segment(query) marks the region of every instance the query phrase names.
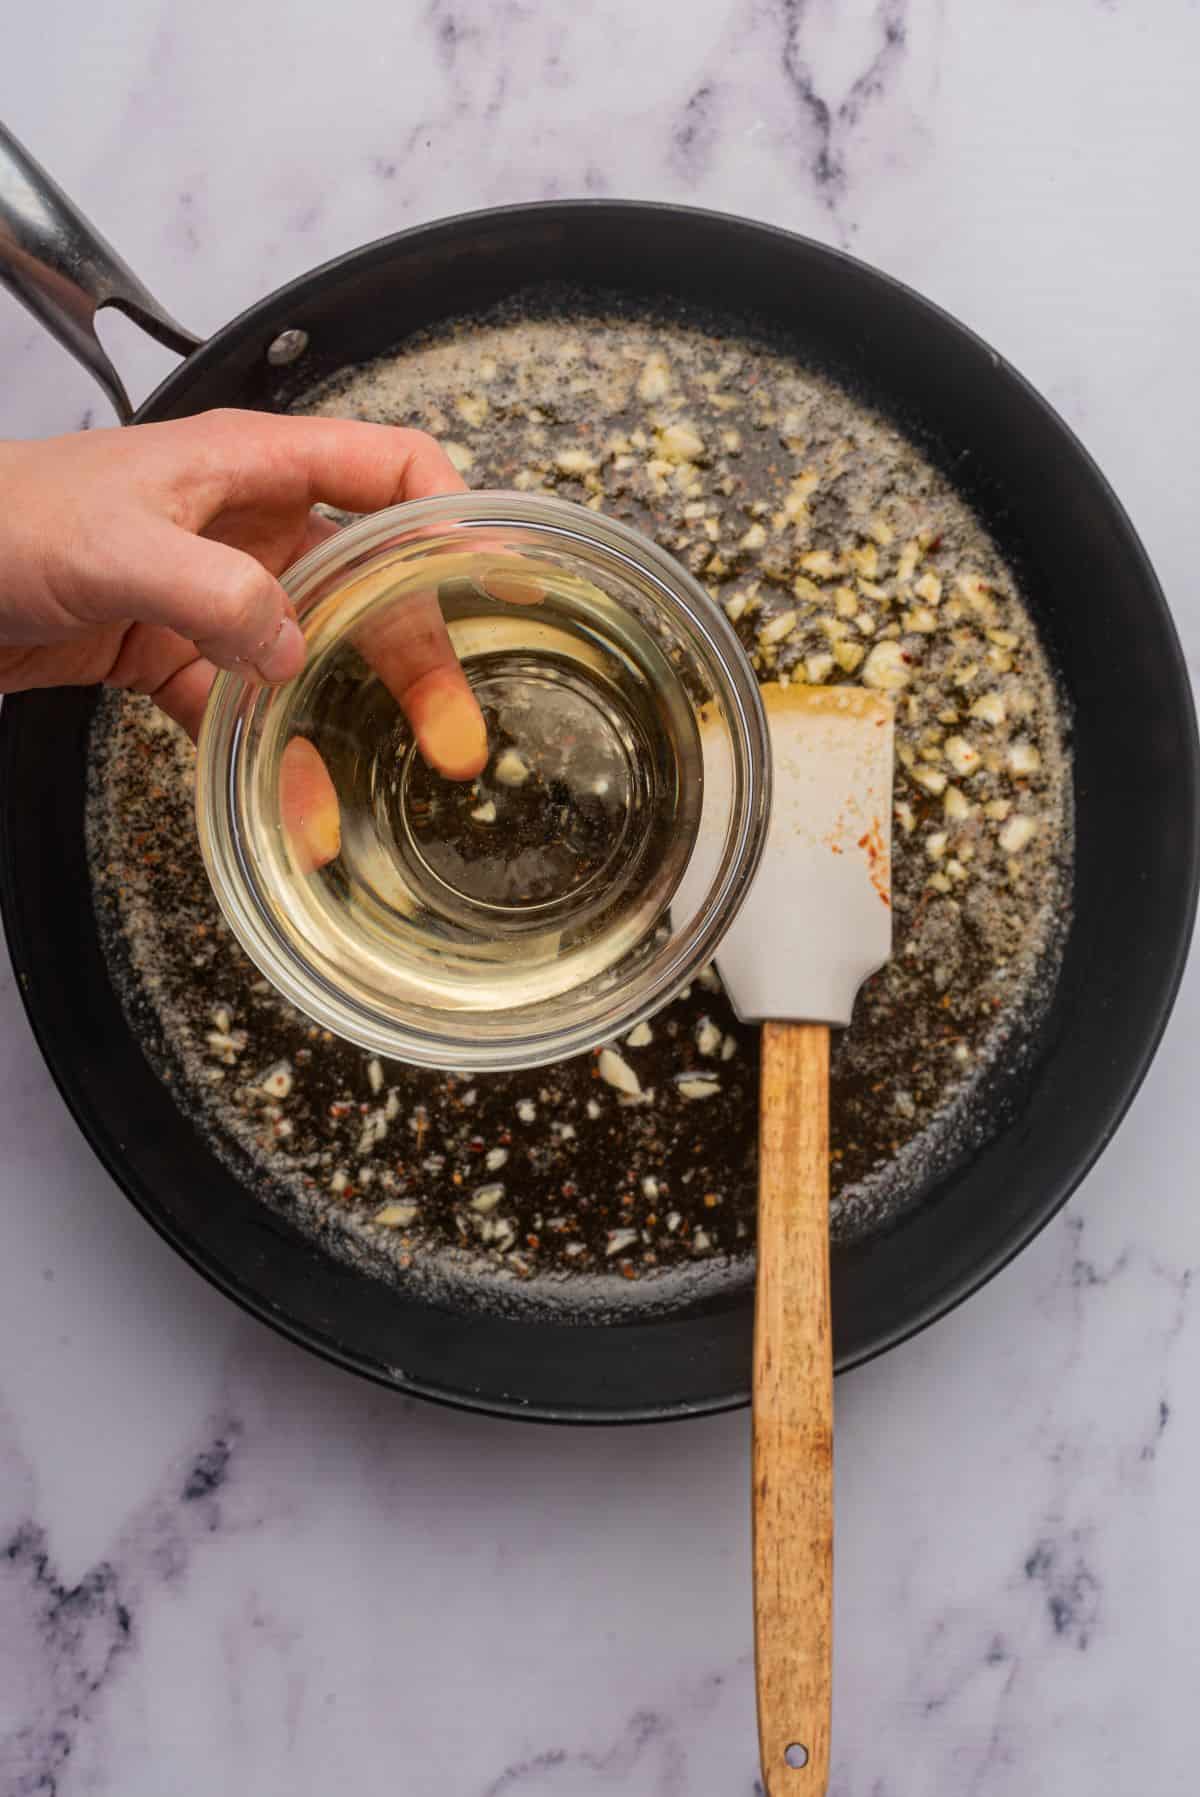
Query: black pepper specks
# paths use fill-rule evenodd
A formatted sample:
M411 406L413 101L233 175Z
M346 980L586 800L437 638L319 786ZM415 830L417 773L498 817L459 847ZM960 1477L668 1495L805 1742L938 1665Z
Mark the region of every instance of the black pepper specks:
M695 570L734 625L762 680L900 679L893 892L895 957L866 987L833 1055L832 1230L842 1242L888 1221L976 1139L972 1096L1052 986L1070 840L1069 779L1054 688L1028 615L996 547L944 479L889 425L770 343L720 321L653 319L606 301L600 312L564 293L540 316L510 310L410 341L401 353L335 378L297 409L421 425L445 439L475 485L557 492L637 525ZM460 1079L369 1060L303 1020L272 994L237 949L212 899L194 838L191 749L142 699L110 696L99 710L90 822L96 905L111 969L152 1062L237 1174L337 1253L404 1281L446 1266L553 1293L580 1275L651 1299L660 1276L704 1263L744 1280L755 1236L758 1033L741 1028L713 974L611 1049L631 1075L615 1086L594 1056L535 1074ZM505 1195L489 1210L472 1207L472 1195L500 1173ZM903 36L898 8L883 11L883 58ZM692 99L697 144L715 90L703 83ZM1001 832L1036 813L1036 829L1000 847ZM439 6L434 24L458 32L457 14Z

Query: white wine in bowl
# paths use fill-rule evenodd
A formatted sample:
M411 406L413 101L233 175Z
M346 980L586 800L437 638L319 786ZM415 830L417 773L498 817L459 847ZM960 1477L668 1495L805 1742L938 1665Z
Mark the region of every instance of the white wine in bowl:
M202 731L196 791L200 841L217 897L242 946L276 987L317 1021L360 1046L419 1064L454 1068L535 1066L601 1044L659 1006L711 956L756 866L768 815L770 775L765 722L754 676L728 623L687 572L638 533L586 510L532 495L472 494L404 505L347 527L284 575L309 645L305 670L281 689L218 677ZM447 779L425 761L400 699L413 704L413 644L445 631L486 723L486 763L475 779ZM280 791L298 750L331 784L340 824L325 855L309 856L285 819Z

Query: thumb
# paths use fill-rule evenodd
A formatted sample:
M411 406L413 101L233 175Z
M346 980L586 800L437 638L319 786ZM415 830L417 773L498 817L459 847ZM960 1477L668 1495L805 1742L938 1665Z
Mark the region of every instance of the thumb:
M225 669L255 670L264 680L276 683L292 678L304 666L305 644L290 603L278 581L250 555L225 544L201 538L174 524L141 516L139 520L134 554L112 554L104 578L108 593L93 590L89 597L98 614L164 627L192 641L208 660Z

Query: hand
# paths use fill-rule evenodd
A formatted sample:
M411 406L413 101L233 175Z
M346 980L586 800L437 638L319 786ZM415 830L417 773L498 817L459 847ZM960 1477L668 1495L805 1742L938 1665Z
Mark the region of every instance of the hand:
M304 663L304 641L276 575L336 527L311 509L318 500L352 512L369 512L403 500L461 491L464 484L439 446L423 432L331 419L300 419L224 409L179 422L100 431L40 442L0 444L0 692L95 682L145 693L196 738L216 667L233 668L279 683L297 674ZM370 659L408 717L426 761L451 778L473 778L487 761L484 721L454 653L433 593L413 597L390 625ZM339 853L340 820L336 793L313 745L298 738L287 746L281 772L281 803L299 865L311 871Z
M0 691L97 682L146 693L195 738L217 666L284 682L303 666L304 643L286 595L274 577L335 527L310 509L318 501L352 512L369 512L403 500L462 491L463 483L440 447L425 433L365 423L223 410L176 422L112 429L30 443L0 443ZM433 594L406 609L403 630L389 630L381 676L407 714L426 760L452 778L474 778L487 760L483 720L452 647Z

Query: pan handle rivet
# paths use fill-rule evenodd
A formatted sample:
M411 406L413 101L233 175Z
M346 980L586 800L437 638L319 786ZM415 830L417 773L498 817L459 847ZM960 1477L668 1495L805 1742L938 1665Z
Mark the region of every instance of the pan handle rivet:
M290 328L280 333L270 344L266 352L268 362L273 366L284 366L297 360L306 350L309 340L308 333L302 329Z
M793 1743L786 1748L784 1757L787 1765L790 1769L800 1770L807 1766L809 1759L809 1753L805 1746L799 1743Z

